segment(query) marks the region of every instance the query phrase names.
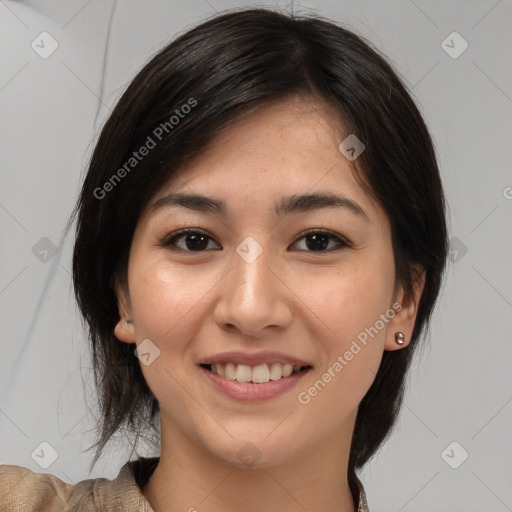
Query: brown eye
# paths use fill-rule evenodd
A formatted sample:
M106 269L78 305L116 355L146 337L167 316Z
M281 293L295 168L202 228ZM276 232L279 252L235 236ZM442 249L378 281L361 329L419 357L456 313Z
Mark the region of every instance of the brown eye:
M350 246L347 242L341 238L329 232L316 230L318 231L311 231L302 236L299 240L305 240L305 249L301 249L310 252L330 252L337 247L340 249ZM328 247L332 241L338 242L333 246Z
M181 250L185 252L202 252L206 250L210 241L214 242L207 234L199 231L187 230L178 233L169 238L166 238L162 245L167 247L171 246L176 248L177 250Z
M160 243L165 247L184 252L203 252L209 249L216 249L208 244L213 243L218 246L209 235L203 232L195 230L183 230L165 239ZM304 240L303 247L299 249L308 252L326 253L345 248L351 245L342 238L327 231L314 230L308 232L301 237L294 245L298 245L299 241Z

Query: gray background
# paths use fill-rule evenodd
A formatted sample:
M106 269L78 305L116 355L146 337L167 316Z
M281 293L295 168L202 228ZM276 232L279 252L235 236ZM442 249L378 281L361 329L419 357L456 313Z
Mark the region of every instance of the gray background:
M446 283L433 319L430 342L414 363L403 410L396 430L362 475L372 512L431 511L497 512L512 510L512 439L509 432L512 417L511 326L512 311L511 228L512 192L511 155L512 127L511 32L512 6L510 0L432 2L416 0L338 1L295 2L294 11L316 13L338 20L373 42L394 64L420 106L434 137L450 209L451 258ZM94 441L95 403L88 348L74 301L70 281L72 236L64 237L64 226L74 204L95 137L111 107L142 64L167 41L219 10L253 4L227 1L45 0L0 3L0 170L1 174L0 203L1 251L0 278L0 462L28 467L39 472L51 472L68 483L101 476L113 478L131 453L121 438L111 444L91 474L87 468L94 454L83 451ZM45 30L59 45L45 60L31 46ZM45 470L36 462L42 441L54 447L59 457ZM291 3L271 3L264 4L291 10ZM155 455L142 443L139 455ZM44 445L45 457L53 452ZM45 52L52 42L46 38Z

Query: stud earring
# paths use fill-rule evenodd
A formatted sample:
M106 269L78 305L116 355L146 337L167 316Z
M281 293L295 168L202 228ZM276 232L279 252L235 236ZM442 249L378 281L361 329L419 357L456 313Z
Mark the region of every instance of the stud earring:
M405 338L404 334L401 332L396 332L395 335L395 342L399 345L403 345L405 342L404 338Z

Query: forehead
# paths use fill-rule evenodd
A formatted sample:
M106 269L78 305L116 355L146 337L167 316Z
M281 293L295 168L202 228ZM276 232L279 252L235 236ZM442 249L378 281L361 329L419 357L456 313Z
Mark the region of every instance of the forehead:
M339 151L339 144L348 134L339 116L334 114L332 107L321 102L291 99L262 107L233 122L214 138L201 154L174 173L152 199L147 209L150 214L156 204L172 192L193 193L224 199L229 209L266 208L271 202L273 209L281 197L316 192L327 192L343 196L359 204L369 216L378 216L384 213L367 193L355 177L352 163Z

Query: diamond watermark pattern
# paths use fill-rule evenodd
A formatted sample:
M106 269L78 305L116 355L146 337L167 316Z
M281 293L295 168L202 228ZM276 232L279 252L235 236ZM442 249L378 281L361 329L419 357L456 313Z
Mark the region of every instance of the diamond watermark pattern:
M47 59L58 49L59 45L57 41L47 32L43 31L32 41L31 46L34 51L43 59Z
M466 51L468 47L468 42L457 32L455 31L450 34L442 41L441 46L444 51L453 59L457 59Z
M57 251L57 247L46 237L42 237L32 248L32 252L41 262L46 263L55 255Z
M462 259L466 254L468 252L468 248L460 239L456 237L452 237L449 241L449 257L452 262L456 263Z
M160 350L157 345L150 340L146 339L140 343L134 351L134 353L139 360L146 366L151 365L160 355Z
M254 238L249 236L244 239L238 246L235 251L248 263L252 263L263 253L263 248Z
M466 461L469 456L468 452L457 442L453 441L443 450L441 454L441 458L453 469L457 469Z
M340 144L338 148L339 150L348 160L353 161L357 159L361 155L365 149L365 144L354 134L349 134Z
M244 463L248 467L252 467L261 459L262 455L261 451L252 443L248 442L237 452L237 456L240 461Z
M43 441L35 448L31 454L32 459L43 469L49 468L55 461L59 457L58 453L52 445L45 441Z

